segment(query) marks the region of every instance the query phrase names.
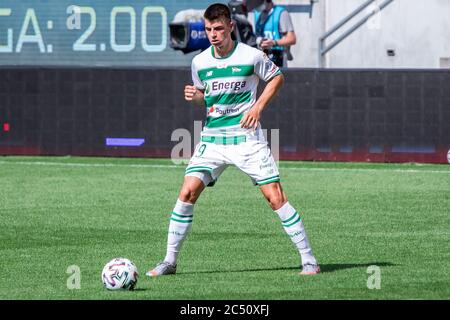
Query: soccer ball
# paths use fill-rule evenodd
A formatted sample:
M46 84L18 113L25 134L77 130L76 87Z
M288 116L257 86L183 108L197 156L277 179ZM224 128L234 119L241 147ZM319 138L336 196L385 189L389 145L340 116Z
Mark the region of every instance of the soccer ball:
M138 276L138 270L136 266L133 262L128 259L124 258L115 258L108 262L104 267L102 271L102 281L105 287L110 290L117 290L121 289L128 290L133 290L137 282Z

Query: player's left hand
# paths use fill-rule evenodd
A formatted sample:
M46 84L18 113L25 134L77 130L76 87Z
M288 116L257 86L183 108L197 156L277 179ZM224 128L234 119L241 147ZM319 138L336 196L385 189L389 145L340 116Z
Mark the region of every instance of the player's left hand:
M261 114L261 111L256 107L252 107L242 118L240 122L242 128L252 129L256 129L258 126Z

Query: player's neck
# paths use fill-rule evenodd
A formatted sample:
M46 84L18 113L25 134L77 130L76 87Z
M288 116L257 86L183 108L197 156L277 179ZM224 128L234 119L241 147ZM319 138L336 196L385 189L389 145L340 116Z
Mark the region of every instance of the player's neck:
M214 56L217 58L222 58L227 56L233 51L235 44L235 42L230 38L229 40L225 42L222 46L218 47L219 46L214 46Z

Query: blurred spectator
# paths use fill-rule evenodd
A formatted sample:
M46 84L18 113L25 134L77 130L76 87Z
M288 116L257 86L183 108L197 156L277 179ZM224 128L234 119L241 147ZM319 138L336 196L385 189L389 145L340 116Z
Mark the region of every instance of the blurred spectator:
M257 47L256 37L254 33L253 27L248 19L248 10L245 0L233 0L228 2L228 6L230 10L232 19L236 26L232 35L233 40L237 40L253 47Z
M274 5L272 0L261 0L254 4L254 18L255 32L256 36L262 38L261 42L258 41L259 47L266 52L271 60L278 66L286 66L286 61L294 59L290 53L290 46L296 44L296 36L289 12L283 7L278 5Z

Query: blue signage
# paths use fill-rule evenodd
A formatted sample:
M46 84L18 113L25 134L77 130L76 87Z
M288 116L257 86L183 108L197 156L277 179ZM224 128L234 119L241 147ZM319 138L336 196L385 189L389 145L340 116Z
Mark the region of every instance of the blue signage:
M0 4L0 66L20 65L27 66L154 66L189 66L195 52L187 54L173 49L170 44L169 24L178 12L189 9L204 10L209 4L222 1L191 0L187 1L129 0L51 0L45 1L33 0L2 0Z

